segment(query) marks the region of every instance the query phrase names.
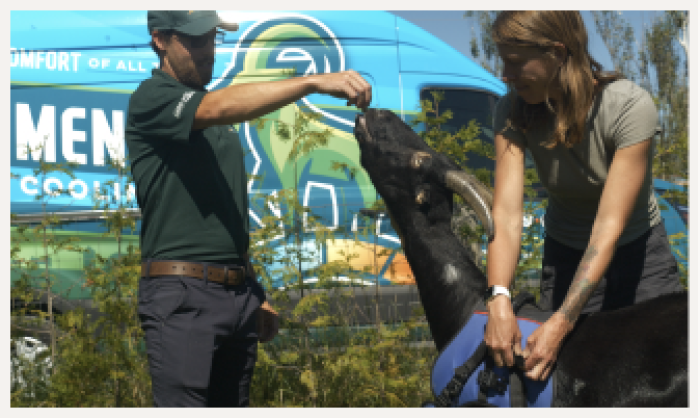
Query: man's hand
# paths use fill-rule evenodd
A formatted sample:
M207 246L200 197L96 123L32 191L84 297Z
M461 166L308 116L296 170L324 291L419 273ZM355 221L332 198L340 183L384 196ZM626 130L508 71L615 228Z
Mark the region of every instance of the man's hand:
M353 70L350 70L337 73L330 73L311 76L317 93L327 94L334 97L347 100L347 106L354 105L363 111L370 105L372 97L372 90L371 86L360 74Z
M514 364L514 358L513 354L521 354L521 343L522 335L520 330L509 299L505 296L501 295L496 297L488 303L489 314L484 337L487 346L496 366L501 367L505 366L512 367Z
M563 341L566 335L570 332L573 327L570 322L566 319L562 313L556 312L552 317L534 331L527 339L527 344L522 356L525 358L524 375L529 378L535 380L545 380L551 373Z
M267 301L265 301L258 310L257 327L259 341L264 343L273 339L278 332L279 326L279 320L278 313L271 307Z

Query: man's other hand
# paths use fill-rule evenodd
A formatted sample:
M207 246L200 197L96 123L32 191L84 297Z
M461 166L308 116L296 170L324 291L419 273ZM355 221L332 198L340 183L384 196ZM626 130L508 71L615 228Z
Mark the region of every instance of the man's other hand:
M258 309L257 328L259 341L264 343L272 340L277 335L279 327L279 318L278 314L266 300Z

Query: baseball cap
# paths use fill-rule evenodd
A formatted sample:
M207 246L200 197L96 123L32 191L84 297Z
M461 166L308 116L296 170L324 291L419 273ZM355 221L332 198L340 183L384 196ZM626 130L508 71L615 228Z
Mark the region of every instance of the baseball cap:
M156 30L173 30L191 36L199 36L208 32L217 27L229 31L234 31L238 30L238 24L234 23L225 22L221 20L215 11L183 11L185 10L176 11L152 10L147 12L147 19L148 29L151 34Z

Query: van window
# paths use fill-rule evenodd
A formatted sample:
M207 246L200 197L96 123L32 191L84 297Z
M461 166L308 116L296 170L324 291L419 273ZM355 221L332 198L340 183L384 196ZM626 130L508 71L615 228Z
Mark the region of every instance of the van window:
M493 113L499 97L489 92L464 88L429 87L422 90L420 96L420 100L434 100L431 91L440 91L444 93L444 99L437 104L439 113L447 109L453 111L453 118L441 128L453 134L463 127L468 126L471 120L476 120L482 130L480 139L493 146L494 142L493 121ZM492 159L473 153L468 153L469 167L473 169L485 168L491 171L495 170L495 163ZM535 199L542 199L548 196L542 185L538 183L533 186L537 195ZM535 168L534 162L528 149L526 150L525 163L525 168Z
M455 133L463 127L467 127L472 119L476 121L482 130L480 139L493 145L494 134L493 129L493 113L498 97L490 92L462 88L428 87L421 90L420 99L433 101L432 91L439 91L444 93L444 99L439 102L437 112L441 113L449 108L453 114L453 118L441 127L445 131ZM494 161L486 157L472 153L468 153L469 167L473 169L485 168L492 171L494 167Z

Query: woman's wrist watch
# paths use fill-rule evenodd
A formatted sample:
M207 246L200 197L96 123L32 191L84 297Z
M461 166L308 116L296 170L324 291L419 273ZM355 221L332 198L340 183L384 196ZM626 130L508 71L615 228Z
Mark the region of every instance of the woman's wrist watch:
M499 285L490 286L484 293L483 296L484 303L487 304L497 295L504 295L511 299L510 293L507 287L501 286Z

